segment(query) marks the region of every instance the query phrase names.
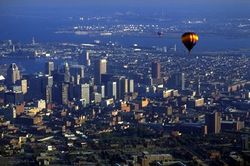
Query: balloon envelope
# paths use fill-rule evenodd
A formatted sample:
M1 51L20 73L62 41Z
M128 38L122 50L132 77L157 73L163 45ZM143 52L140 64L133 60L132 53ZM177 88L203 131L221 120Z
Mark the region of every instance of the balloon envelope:
M157 32L158 37L159 36L162 36L164 34L161 32Z
M196 44L199 39L198 35L196 33L192 32L187 32L183 34L182 37L182 42L188 50L190 52L192 49Z

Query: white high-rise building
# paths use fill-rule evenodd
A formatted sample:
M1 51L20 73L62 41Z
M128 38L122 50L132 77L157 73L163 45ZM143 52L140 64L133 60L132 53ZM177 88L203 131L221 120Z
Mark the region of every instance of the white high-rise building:
M49 61L51 62L46 62L45 65L45 74L50 75L52 75L52 73L54 70L54 62L53 62Z
M90 103L90 88L89 84L81 84L81 99L84 99L87 105L88 104Z
M129 81L129 91L130 93L134 93L134 80L132 79L130 80Z

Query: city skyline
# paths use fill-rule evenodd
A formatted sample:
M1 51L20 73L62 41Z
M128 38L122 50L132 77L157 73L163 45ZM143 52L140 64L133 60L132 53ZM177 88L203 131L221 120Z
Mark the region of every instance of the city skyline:
M128 0L87 1L73 0L36 0L10 1L4 0L0 2L0 161L0 165L46 165L161 166L169 165L236 166L250 165L250 42L250 1L244 0L201 1L197 0L186 1L182 0L140 0L136 1Z

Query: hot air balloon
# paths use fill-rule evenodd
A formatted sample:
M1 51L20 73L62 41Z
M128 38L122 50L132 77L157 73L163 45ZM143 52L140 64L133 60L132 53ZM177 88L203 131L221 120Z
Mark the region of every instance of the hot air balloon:
M159 36L162 36L163 34L163 33L159 31L160 32L157 32L158 37Z
M186 48L188 49L189 53L196 44L199 38L197 34L193 32L187 32L183 34L182 37L182 41Z

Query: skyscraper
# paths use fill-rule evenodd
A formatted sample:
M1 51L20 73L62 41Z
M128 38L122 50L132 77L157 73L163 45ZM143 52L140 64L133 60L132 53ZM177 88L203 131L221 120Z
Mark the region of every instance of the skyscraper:
M107 89L107 93L108 97L114 97L112 98L117 99L117 83L115 82L110 81L109 83L108 81Z
M168 81L167 86L170 88L172 88L180 90L185 90L185 74L181 72L177 72L179 73L174 73L170 78Z
M129 91L130 93L134 93L134 81L135 80L131 79L129 81Z
M151 65L152 69L152 78L155 79L159 79L160 77L160 63L158 62L152 62L152 67Z
M28 78L28 86L29 84L28 93L28 97L30 100L33 99L42 99L43 97L43 93L44 87L41 85L43 85L43 81L44 77L43 75L33 75Z
M70 70L69 65L66 61L64 64L63 70L64 76L64 82L65 82L69 83L70 81Z
M47 75L43 77L42 84L42 88L43 100L44 98L47 103L51 103L52 101L52 94L53 80L53 76L49 76Z
M20 81L21 89L21 91L24 93L22 94L26 94L28 89L28 85L27 80L24 79Z
M20 91L8 91L6 92L5 93L4 100L5 104L12 104L16 105L21 104L24 102L24 97L22 92Z
M127 92L128 94L128 87L129 89L128 84L128 79L123 77L119 79L118 82L118 86L117 97L120 99L124 99L124 96Z
M21 76L20 77L20 72L16 64L14 63L12 63L9 67L7 71L7 77L6 79L7 85L12 85L16 83L16 81L20 80Z
M105 86L108 86L106 85L102 85L97 87L97 92L100 93L102 98L104 98L106 96L105 93Z
M83 62L81 64L85 65L86 66L90 66L90 62L91 64L90 59L90 52L88 49L85 53L84 50L82 56L80 56L81 58L80 62Z
M78 84L80 83L80 79L84 78L84 66L82 65L74 65L70 66L70 75L73 76L74 80L75 83Z
M45 74L50 75L52 75L52 73L54 70L54 62L46 62L45 65Z
M101 76L102 74L106 74L107 72L107 60L105 59L101 59L97 61L95 67L94 71L95 75L94 74L95 83L96 85L100 85L101 83Z
M52 93L52 87L48 86L46 86L45 91L45 99L46 103L52 103L52 96L53 98Z
M81 99L84 99L86 104L89 104L90 102L90 88L89 84L81 84Z
M68 93L69 89L69 85L64 83L62 84L61 85L61 104L66 105L68 104L69 98Z
M216 111L215 112L206 114L205 117L205 124L207 125L208 133L213 133L215 134L220 133L221 127L221 113Z

